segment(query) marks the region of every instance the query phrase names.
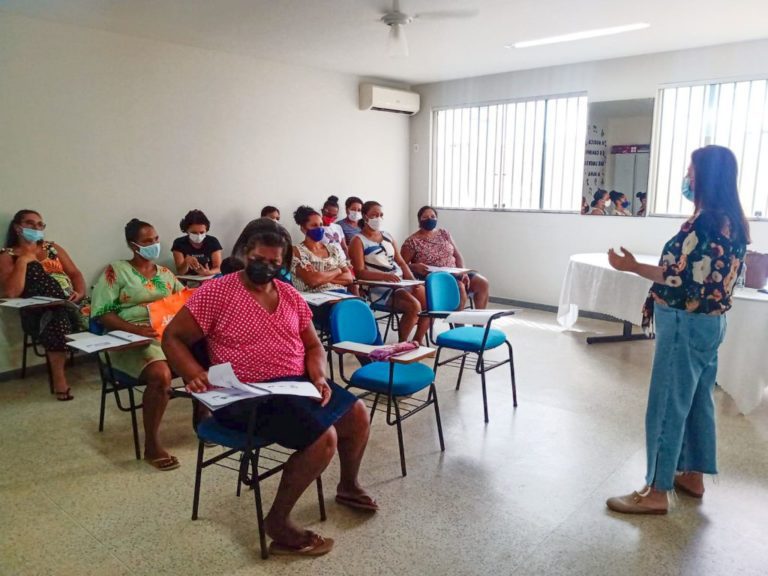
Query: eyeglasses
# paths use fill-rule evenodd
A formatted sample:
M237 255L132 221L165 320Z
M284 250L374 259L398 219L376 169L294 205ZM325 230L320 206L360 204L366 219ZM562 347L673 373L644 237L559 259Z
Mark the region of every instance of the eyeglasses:
M36 229L39 230L45 230L47 225L43 222L39 222L28 220L23 220L21 223L23 227Z

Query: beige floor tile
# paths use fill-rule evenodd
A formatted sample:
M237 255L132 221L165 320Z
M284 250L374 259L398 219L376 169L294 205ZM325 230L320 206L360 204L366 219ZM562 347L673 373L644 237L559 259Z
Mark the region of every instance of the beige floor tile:
M586 333L618 333L618 324L588 320L578 323L583 332L561 333L553 314L527 310L502 324L514 345L519 407L513 408L508 369L501 368L489 374L490 423L484 424L479 377L468 369L460 390L455 391L456 368L442 367L437 378L447 451L439 451L433 411L424 411L404 423L408 476L401 478L396 430L386 425L382 414L377 414L360 478L383 506L379 514L360 514L332 501L339 473L336 459L323 475L328 521L320 522L315 490L308 491L296 506L296 520L337 541L332 554L315 560L277 558L261 561L252 493L235 498L236 473L215 468L204 472L199 521L190 520L197 443L190 425L190 403L179 399L171 403L163 425L164 440L183 465L176 471L161 473L134 459L130 421L109 399L105 432L97 432L99 389L95 364L80 361L69 374L76 400L68 403L53 402L43 375L0 384L0 433L3 459L0 468L0 574L287 575L562 574L766 574L764 510L768 508L768 404L747 417L739 415L730 398L718 390L720 474L700 504L681 497L674 511L664 518L619 517L605 510L605 498L641 487L644 470L643 420L653 342L587 346ZM275 494L276 477L261 488L267 507Z

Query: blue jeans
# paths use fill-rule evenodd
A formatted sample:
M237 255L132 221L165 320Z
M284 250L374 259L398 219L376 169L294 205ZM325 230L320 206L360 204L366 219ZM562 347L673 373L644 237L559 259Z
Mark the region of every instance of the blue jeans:
M656 346L646 416L647 484L663 491L672 490L676 471L693 471L710 474L717 474L716 453L715 409L712 396L717 374L718 348L725 335L726 320L724 315L712 315L696 314L656 304L655 311Z

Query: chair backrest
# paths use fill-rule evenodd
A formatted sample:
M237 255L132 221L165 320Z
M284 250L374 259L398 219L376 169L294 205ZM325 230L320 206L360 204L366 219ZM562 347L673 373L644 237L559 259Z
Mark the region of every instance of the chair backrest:
M367 304L361 300L355 299L346 299L334 305L331 312L330 321L332 343L348 341L369 345L381 345L382 341L373 313Z
M458 309L460 302L460 294L457 281L454 277L446 272L435 272L427 275L426 282L427 311L452 311Z

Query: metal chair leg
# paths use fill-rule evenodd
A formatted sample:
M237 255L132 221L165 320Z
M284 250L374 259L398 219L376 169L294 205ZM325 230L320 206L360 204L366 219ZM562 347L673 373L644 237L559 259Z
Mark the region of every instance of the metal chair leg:
M46 353L45 357L46 361L46 366L49 384L49 390L51 394L55 394L54 393L53 372L48 354Z
M27 354L29 346L30 346L29 341L30 335L25 333L24 335L23 342L22 364L21 371L21 379L24 379L26 377L27 359Z
M482 394L483 398L484 414L485 423L489 423L488 408L487 401L486 378L483 356L479 356L478 361L481 371Z
M102 374L101 400L100 401L99 429L99 432L103 432L104 428L105 412L105 407L106 399L108 392L108 386L107 381Z
M257 458L252 455L250 457L253 479L253 488L257 517L261 554L262 559L267 559L269 555L266 540L265 526L260 488L260 484L258 478L258 465Z
M204 441L199 440L198 452L196 465L195 478L195 483L193 501L192 520L196 520L198 518L199 502L202 472L202 466L204 454Z
M396 419L396 424L400 456L401 468L402 475L404 478L407 474L406 469L402 428L402 422L401 420L399 406L395 398L390 397L389 402L394 404Z
M380 396L381 395L377 393L374 399L374 400L371 411L369 423L370 422L371 424L379 401Z
M131 418L135 451L136 459L141 461L141 455L139 439L137 418L136 413L137 409L136 407L133 387L129 387L128 389Z
M516 381L515 376L513 354L513 350L511 345L508 341L507 344L509 352L509 359L511 379L512 388L513 396L513 406L517 408L518 402L517 404Z
M316 482L319 504L321 521L325 521L327 519L325 505L323 490L322 480L321 476L317 476Z
M441 451L445 451L445 448L443 434L441 420L438 401L436 388L433 382L430 388L430 396L433 400L438 431L439 440Z
M455 390L459 391L462 378L466 360L467 356L466 354L462 356L462 358L460 368L456 385Z

